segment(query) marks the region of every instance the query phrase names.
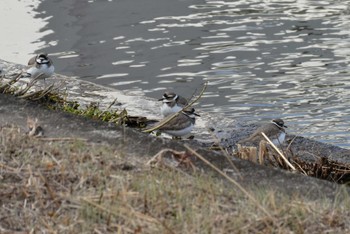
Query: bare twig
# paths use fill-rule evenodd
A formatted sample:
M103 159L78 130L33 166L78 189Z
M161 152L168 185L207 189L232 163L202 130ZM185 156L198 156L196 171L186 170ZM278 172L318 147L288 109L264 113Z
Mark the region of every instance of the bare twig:
M8 170L12 172L16 172L18 169L8 166L2 163L0 163L0 168L3 168Z
M67 137L65 138L37 138L41 141L88 141L88 139L82 138L71 138Z
M27 93L28 90L35 85L37 81L43 77L45 75L42 73L40 74L34 78L30 80L31 81L27 84L26 88L22 89L18 91L13 95L17 96L20 96L26 93Z
M287 148L287 152L289 150L291 146L295 139L296 139L297 135L295 135L288 145ZM306 129L314 124L315 123L312 123L306 126L301 130L299 134L303 133Z
M7 89L13 84L17 82L21 77L22 73L19 73L18 75L13 78L8 82L0 86L0 92L5 92L6 90Z
M145 221L151 222L152 223L156 223L160 224L160 222L156 219L152 217L146 215L139 212L127 209L123 207L119 207L118 209L123 212L126 213L130 213L130 212L137 217ZM118 212L113 211L113 210L103 206L93 201L89 200L85 198L81 198L82 201L100 210L118 217L122 215Z
M33 98L33 100L38 100L42 98L46 95L54 90L54 84L51 84L50 86L43 90L41 94L37 97Z
M282 158L289 167L294 171L296 170L295 168L288 160L275 145L266 135L263 131L262 133L261 133L264 138L269 142L274 149Z
M183 171L178 169L179 165L181 164L185 164L186 166L190 166L192 169L194 173L197 169L190 160L187 159L185 151L178 151L171 149L167 148L161 150L148 161L146 163L147 166L153 167L158 166L159 168L159 165L172 169L180 173L190 177L190 175L189 175ZM175 163L176 160L176 165L172 165L171 161L168 163L164 161L165 154L169 152L172 153L173 159ZM181 157L182 154L185 157Z
M186 106L176 113L173 114L167 117L161 121L155 126L151 128L143 130L143 132L149 133L158 129L163 126L169 122L177 116L179 115L179 114L182 110L187 108L191 106L200 99L207 87L207 83L208 82L204 83L203 87L200 93L197 98L196 98L192 101Z
M225 156L233 169L237 172L241 179L243 178L237 167L235 166L233 162L230 158L228 152L224 150L220 143L218 138L211 132L209 130L209 132L214 139L217 143L218 146L220 150Z
M184 147L201 160L224 177L229 181L243 192L255 205L271 219L273 219L273 217L264 207L260 205L258 201L245 189L236 181L230 177L224 172L218 168L210 162L203 157L203 156L199 154L194 150L186 144L185 143Z
M110 104L107 108L106 110L108 110L117 102L117 98L115 98Z
M104 114L117 102L117 98L115 98L110 104L105 111L101 112L98 116L99 119L103 114Z

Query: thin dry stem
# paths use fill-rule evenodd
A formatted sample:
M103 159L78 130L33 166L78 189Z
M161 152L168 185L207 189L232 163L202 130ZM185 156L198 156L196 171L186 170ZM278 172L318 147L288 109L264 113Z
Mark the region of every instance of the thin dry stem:
M27 91L35 85L39 79L40 79L45 75L42 73L40 74L34 78L30 80L31 81L27 84L26 88L22 89L18 91L13 95L17 96L21 96L26 93L27 93Z
M88 141L88 139L82 138L72 138L68 137L56 138L50 138L45 137L41 138L37 138L41 141Z
M132 209L128 209L124 207L120 207L119 206L118 211L124 212L122 213L130 214L130 213L143 220L152 223L161 224L161 222L154 218L150 216L143 214ZM121 216L120 215L118 212L114 212L114 211L99 204L93 201L89 200L85 198L81 198L81 202L82 201L88 204L105 212L113 215L117 217ZM131 208L130 206L129 208Z
M264 132L261 133L265 139L269 142L274 149L281 157L290 168L294 171L296 170L295 168L286 158L275 145L266 135Z
M187 149L198 158L202 160L205 163L224 177L229 181L243 192L258 208L262 211L272 220L273 220L273 217L265 208L261 206L257 200L245 189L236 181L230 177L224 172L218 168L199 154L194 150L186 144L183 146Z
M243 178L237 167L236 167L230 157L228 152L225 150L224 149L221 145L218 138L211 132L210 131L211 136L216 142L220 150L225 156L228 161L233 169L234 169L241 179Z
M167 117L161 121L155 126L149 129L146 129L142 131L148 133L149 133L158 129L163 126L169 122L177 116L179 115L179 114L182 110L187 108L191 106L200 99L207 87L207 83L208 82L204 83L203 87L200 93L197 98L196 98L192 101L186 106L176 113L173 114Z
M4 84L1 86L0 87L0 92L6 92L6 91L11 85L15 83L21 78L22 74L23 73L19 73L18 75L13 78L8 82Z
M292 139L288 145L287 148L287 152L289 150L292 144L296 138L297 136L301 134L309 127L315 123L312 123L306 126L302 129L301 130L298 134L298 135L296 134Z

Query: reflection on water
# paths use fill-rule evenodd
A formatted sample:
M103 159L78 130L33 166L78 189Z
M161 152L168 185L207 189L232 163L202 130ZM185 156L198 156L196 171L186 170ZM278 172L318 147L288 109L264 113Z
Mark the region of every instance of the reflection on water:
M54 55L58 72L78 76L90 81L124 90L142 92L149 96L159 98L166 89L174 89L184 96L190 97L195 89L200 88L203 81L209 81L209 86L201 102L200 110L214 113L219 112L230 118L240 118L247 121L266 121L274 117L285 118L291 132L350 148L350 112L349 108L350 94L349 62L350 54L349 0L339 1L328 0L262 1L255 0L229 1L200 0L180 1L149 0L140 2L135 0L123 1L113 1L57 0L42 2L37 9L42 19L53 16L47 20L49 28L55 31L41 39L47 43L46 50Z
M1 0L0 9L0 17L1 21L0 32L1 36L0 38L1 58L16 63L27 63L29 59L36 50L46 44L39 39L48 34L53 33L53 31L45 28L46 23L41 19L34 18L37 13L32 11L32 8L38 6L41 0L24 0L20 1L8 0Z

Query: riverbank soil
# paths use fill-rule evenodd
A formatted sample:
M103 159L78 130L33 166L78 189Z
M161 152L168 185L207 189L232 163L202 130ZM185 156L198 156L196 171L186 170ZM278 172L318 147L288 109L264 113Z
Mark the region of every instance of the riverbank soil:
M181 233L244 233L299 232L317 233L324 232L345 233L350 231L350 206L349 187L335 183L277 169L257 165L250 162L237 159L228 160L225 155L202 148L194 141L176 141L148 135L137 130L85 118L58 111L52 111L37 103L18 99L8 95L0 94L0 200L0 233L75 233L80 232L87 233ZM28 118L41 127L44 136L36 137L28 135ZM211 163L211 166L189 152L188 148L193 149ZM215 166L222 174L210 167Z

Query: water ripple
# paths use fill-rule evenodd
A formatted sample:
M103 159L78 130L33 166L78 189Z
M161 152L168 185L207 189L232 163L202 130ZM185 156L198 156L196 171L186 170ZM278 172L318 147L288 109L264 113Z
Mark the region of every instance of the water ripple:
M297 133L319 140L350 148L349 124L350 120L350 83L349 79L350 69L349 63L350 57L350 0L337 1L329 0L297 0L266 1L256 0L236 0L168 1L162 2L150 0L148 4L137 4L130 10L124 1L93 1L93 5L81 1L81 8L71 11L71 0L62 0L58 2L43 1L42 5L49 4L58 9L56 16L41 12L42 22L49 22L48 26L43 26L46 44L60 64L61 72L86 77L92 81L104 85L115 86L126 91L139 94L143 92L158 99L166 89L172 89L187 97L200 88L204 81L208 81L209 85L197 109L208 112L214 115L223 113L226 117L255 122L266 121L276 117L285 118L291 133ZM62 11L68 16L62 27ZM64 31L54 32L64 26Z

